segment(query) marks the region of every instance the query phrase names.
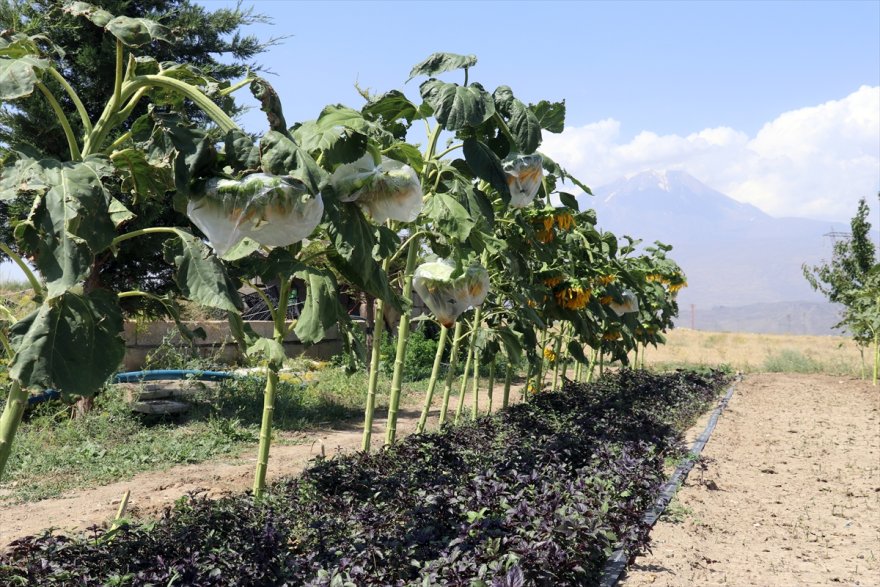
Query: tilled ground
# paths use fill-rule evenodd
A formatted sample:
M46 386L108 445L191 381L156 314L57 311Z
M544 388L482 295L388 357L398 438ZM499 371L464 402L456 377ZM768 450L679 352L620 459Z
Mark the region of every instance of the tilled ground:
M858 380L814 375L754 374L738 384L733 397L703 453L704 463L693 471L664 516L652 531L652 554L636 559L619 585L626 587L646 586L662 587L855 585L880 587L880 389Z

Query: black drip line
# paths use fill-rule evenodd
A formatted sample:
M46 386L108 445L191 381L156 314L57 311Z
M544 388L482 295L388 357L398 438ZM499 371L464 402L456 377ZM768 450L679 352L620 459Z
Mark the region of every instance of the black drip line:
M710 437L721 414L727 406L734 392L736 381L733 382L712 414L704 430L692 445L689 455L676 469L672 475L662 487L660 494L649 511L644 516L642 520L652 528L676 493L680 484L684 482ZM625 545L621 545L611 556L605 564L600 582L598 587L616 587L627 565L628 557Z

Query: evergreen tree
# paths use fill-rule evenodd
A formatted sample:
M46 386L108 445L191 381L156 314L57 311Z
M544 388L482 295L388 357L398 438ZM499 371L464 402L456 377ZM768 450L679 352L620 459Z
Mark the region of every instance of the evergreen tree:
M113 14L154 19L169 27L174 35L170 43L155 43L141 50L160 62L169 61L192 64L218 80L234 80L245 76L248 70L260 70L252 60L278 39L261 42L256 37L240 34L240 28L251 23L266 22L266 18L240 7L210 11L187 0L99 0L92 2ZM62 0L0 0L0 29L32 35L44 31L59 48L51 53L58 69L77 91L91 120L99 117L113 87L116 51L112 36L78 18L64 14ZM66 158L68 149L64 134L48 103L38 98L3 105L0 109L0 161L8 160L19 152L32 155ZM116 258L109 255L100 261L100 268L95 278L98 283L112 283L116 289L138 289L155 293L171 291L171 269L163 259L159 237L155 246L146 246L142 240L135 246L121 247ZM137 208L139 215L130 225L131 229L157 225L190 226L188 219L174 210L168 200ZM13 203L0 203L0 239L14 248L13 225L28 213L32 202L20 200ZM50 79L44 80L68 113L76 109L64 91ZM202 112L183 103L178 106L185 110L191 120L207 123ZM239 112L230 97L217 101L232 116ZM130 120L147 111L149 100L142 100ZM83 131L79 117L71 116L70 121L77 135ZM127 304L131 311L144 300L136 297ZM126 203L126 193L113 194Z

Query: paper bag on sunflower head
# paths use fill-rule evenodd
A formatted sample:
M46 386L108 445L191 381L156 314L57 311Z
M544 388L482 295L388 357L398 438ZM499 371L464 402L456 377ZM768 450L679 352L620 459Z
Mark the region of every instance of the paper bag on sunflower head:
M442 325L449 327L454 323L458 316L470 307L481 305L489 291L489 274L481 265L473 265L467 268L463 274L454 279L450 278L456 266L448 259L421 264L416 270L413 279L413 286L415 290Z
M353 163L343 165L336 169L330 180L341 201L357 203L376 223L383 223L388 219L411 223L418 217L423 205L423 196L419 179L415 171L408 165L383 156L380 165L375 163L371 155L368 153Z
M311 196L303 183L293 178L256 173L237 180L214 178L207 182L204 195L190 200L187 207L187 214L192 221L205 235L217 255L221 256L247 237L264 246L288 246L308 237L319 223L323 214L323 201L320 194Z
M503 160L503 166L511 196L510 205L515 208L521 208L529 205L534 199L541 185L543 176L543 159L539 153L528 155L520 155Z
M639 307L638 300L635 294L630 291L624 291L622 295L623 300L622 303L612 302L607 306L619 317L627 313L639 312Z

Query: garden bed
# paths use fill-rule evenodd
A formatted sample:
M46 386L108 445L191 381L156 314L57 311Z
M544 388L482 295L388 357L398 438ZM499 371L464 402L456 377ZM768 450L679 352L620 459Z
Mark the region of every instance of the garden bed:
M626 371L593 385L568 384L562 392L541 394L528 403L511 407L494 416L432 434L411 436L390 450L370 455L361 453L317 462L300 477L277 482L260 504L246 494L214 501L194 496L178 504L153 524L124 527L113 535L97 529L81 539L49 534L15 541L0 563L0 580L5 584L166 584L170 581L190 585L343 585L346 580L358 585L471 585L475 579L490 584L584 585L595 581L608 554L622 540L635 552L647 545L647 528L640 522L664 478L664 459L680 456L680 434L715 398L725 380L720 373L655 375Z

